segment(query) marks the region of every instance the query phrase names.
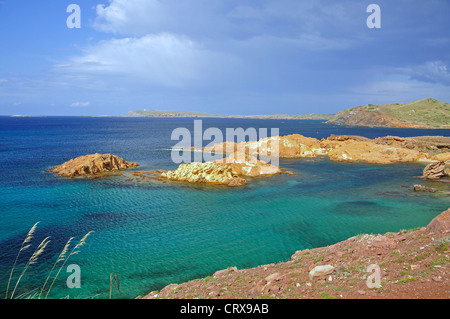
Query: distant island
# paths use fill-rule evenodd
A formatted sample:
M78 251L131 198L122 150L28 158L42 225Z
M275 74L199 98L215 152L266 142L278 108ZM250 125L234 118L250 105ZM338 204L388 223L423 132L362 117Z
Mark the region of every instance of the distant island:
M264 119L304 119L325 120L329 120L333 118L336 114L322 114L316 113L304 115L272 114L274 115L222 115L212 114L201 112L174 111L144 110L136 110L128 112L121 117L184 117L205 118L209 117L214 118L231 118Z
M371 104L349 108L334 114L325 114L317 113L302 115L276 114L268 115L221 115L202 112L174 111L142 110L138 110L130 111L121 117L181 117L204 118L229 118L260 119L325 120L327 124L354 126L379 127L418 128L442 128L446 129L450 128L450 104L430 98L420 100L407 103L397 103L382 105L377 105Z
M370 104L363 106L359 106L344 110L338 113L331 119L326 122L332 124L354 126L385 127L416 128L450 128L450 104L432 98L428 98L408 103L398 103L383 105L376 105Z

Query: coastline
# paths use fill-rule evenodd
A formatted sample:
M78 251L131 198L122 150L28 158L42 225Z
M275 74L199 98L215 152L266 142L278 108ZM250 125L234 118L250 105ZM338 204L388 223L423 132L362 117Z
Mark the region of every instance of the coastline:
M426 227L382 234L361 234L329 246L303 250L295 252L289 260L246 269L229 268L217 271L211 276L178 284L169 284L159 291L153 291L142 297L138 295L137 299L292 299L448 299L450 286L448 268L448 245L450 229L450 208L434 218ZM375 287L369 285L372 274L367 266L377 266L380 272L380 285Z

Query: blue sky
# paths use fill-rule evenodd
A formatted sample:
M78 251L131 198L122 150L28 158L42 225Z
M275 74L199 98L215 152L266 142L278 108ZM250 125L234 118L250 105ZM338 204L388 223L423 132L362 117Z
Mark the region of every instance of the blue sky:
M197 111L219 114L285 114L332 113L357 105L405 102L431 97L450 103L450 0L385 0L356 1L334 0L312 1L284 0L59 0L0 0L0 114L59 115L118 115L138 109ZM67 8L73 2L81 7L81 29L69 29L66 24ZM368 29L366 7L372 3L378 4L381 10L381 29Z

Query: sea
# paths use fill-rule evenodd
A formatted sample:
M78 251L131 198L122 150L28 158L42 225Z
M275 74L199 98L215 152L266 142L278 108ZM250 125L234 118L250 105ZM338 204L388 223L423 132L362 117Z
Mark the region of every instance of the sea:
M266 178L252 178L245 187L232 188L217 186L155 181L143 183L128 180L133 172L177 168L171 157L171 148L179 142L171 139L174 129L185 128L194 134L194 118L60 117L5 117L0 118L0 298L8 298L133 299L168 285L211 276L216 271L234 266L239 269L286 261L298 250L327 246L359 234L381 234L425 226L437 215L450 207L450 184L425 182L418 178L426 164L412 163L385 165L333 162L325 158L281 159L279 165L297 175L282 174ZM214 127L224 131L229 128L275 128L283 135L296 133L320 139L335 134L361 135L370 138L391 135L403 137L425 135L450 136L450 130L348 127L331 125L319 120L292 120L213 118L202 118L203 129ZM140 164L138 168L124 172L123 176L112 175L101 178L63 178L45 171L72 158L92 153L111 153ZM434 193L413 192L414 183L437 187L444 192ZM37 259L29 263L31 255L48 236L49 242ZM65 256L70 258L54 263L70 238L71 244ZM30 241L23 245L25 237L36 222L36 228ZM74 247L88 233L83 245Z

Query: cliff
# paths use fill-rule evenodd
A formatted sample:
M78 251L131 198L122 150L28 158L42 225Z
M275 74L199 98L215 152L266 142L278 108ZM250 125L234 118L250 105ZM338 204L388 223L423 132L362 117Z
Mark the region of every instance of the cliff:
M387 233L383 235L359 235L330 246L299 251L295 252L289 261L259 266L255 268L238 270L235 266L220 270L208 277L179 284L171 284L158 291L154 291L142 298L147 299L161 299L178 298L182 299L203 298L244 299L258 298L347 299L372 298L389 299L405 298L431 299L448 299L450 287L448 245L450 229L450 208L430 221L428 226L412 230ZM372 265L379 268L380 285L375 287L373 278Z
M450 104L433 99L425 99L408 103L398 103L383 105L371 105L359 106L349 109L344 110L338 113L326 123L332 124L353 126L388 127L411 128L450 128Z

